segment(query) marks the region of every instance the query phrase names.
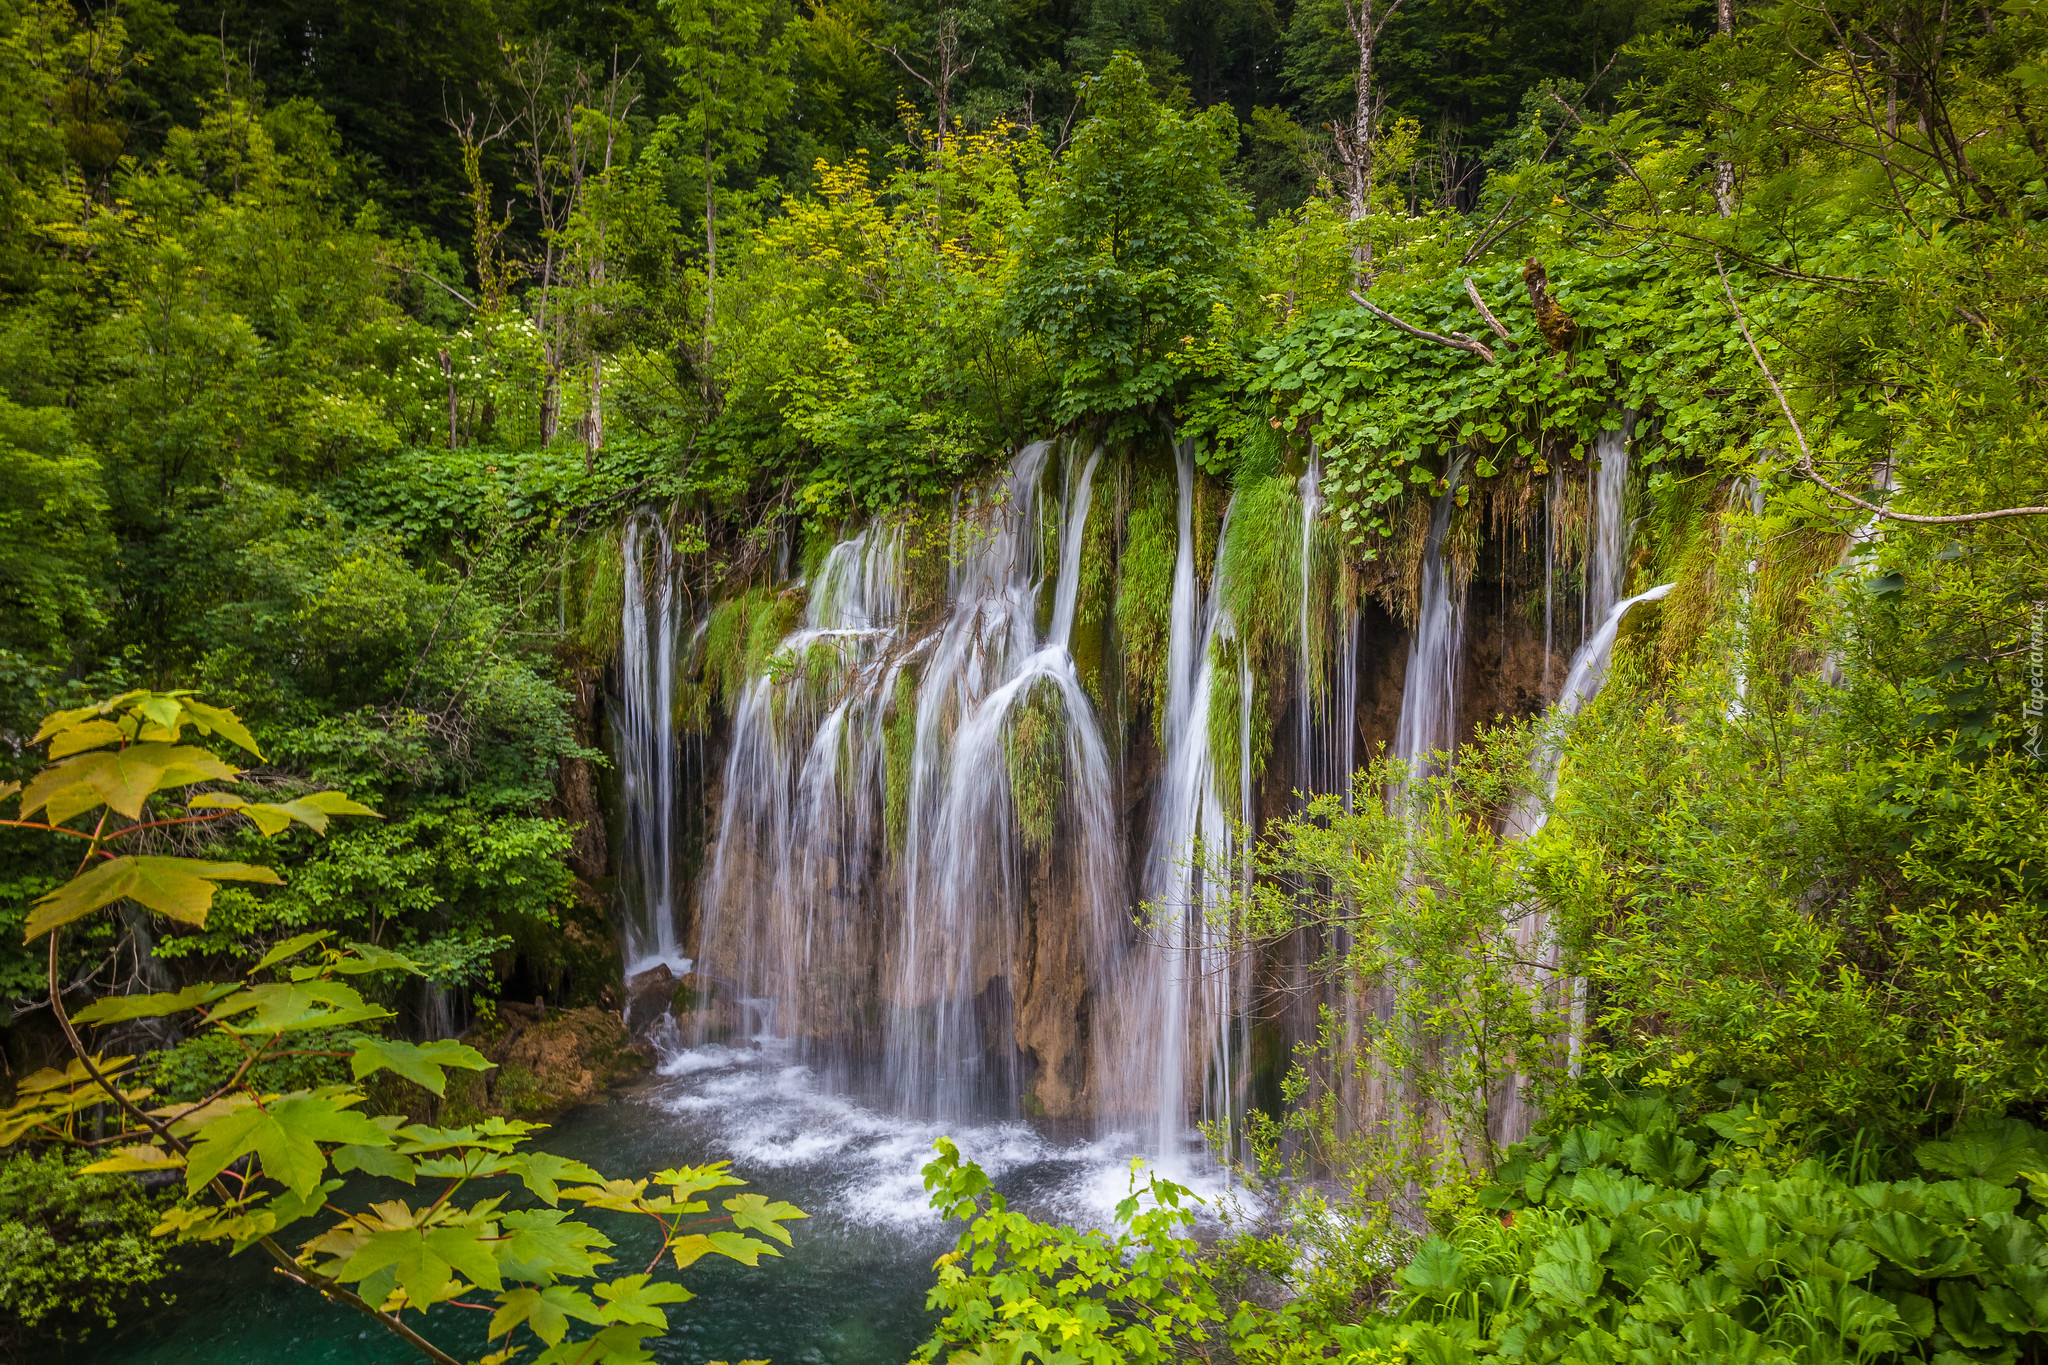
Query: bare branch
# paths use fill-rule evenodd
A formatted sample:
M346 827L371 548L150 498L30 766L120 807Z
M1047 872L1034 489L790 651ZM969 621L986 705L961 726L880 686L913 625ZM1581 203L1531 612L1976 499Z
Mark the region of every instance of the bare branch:
M1356 291L1348 291L1352 300L1373 314L1404 332L1419 338L1476 355L1488 363L1497 363L1494 352L1483 344L1463 334L1441 335L1411 325L1369 301Z
M1509 332L1487 305L1471 278L1467 277L1464 281L1464 288L1468 296L1483 318L1508 349L1519 349L1518 345L1511 337Z
M1972 523L2017 516L2048 515L2048 506L2015 507L1975 513L1944 515L1920 515L1893 511L1867 501L1831 483L1819 474L1814 464L1810 447L1783 389L1762 355L1733 292L1723 263L1717 254L1716 262L1725 295L1733 311L1738 328L1790 425L1800 452L1799 468L1803 475L1829 493L1879 517L1910 524L1947 525Z

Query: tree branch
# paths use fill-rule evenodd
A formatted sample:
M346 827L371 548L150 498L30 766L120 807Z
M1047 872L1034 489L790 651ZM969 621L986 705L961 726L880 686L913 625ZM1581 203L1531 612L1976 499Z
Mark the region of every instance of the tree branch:
M1921 515L1892 511L1867 501L1833 484L1820 475L1814 464L1810 447L1784 391L1762 355L1733 292L1723 263L1717 253L1716 262L1725 295L1733 311L1738 328L1790 425L1800 452L1799 468L1802 474L1829 493L1879 517L1910 524L1939 525L1965 524L2017 516L2048 515L2048 506L2015 507L1975 513L1944 515Z
M1494 352L1483 344L1463 334L1441 335L1411 325L1369 301L1356 291L1348 291L1352 300L1376 316L1412 336L1476 355L1488 363L1497 363Z
M1512 339L1508 330L1490 309L1479 292L1473 280L1469 276L1463 281L1465 291L1479 313L1508 349L1519 349L1518 344Z

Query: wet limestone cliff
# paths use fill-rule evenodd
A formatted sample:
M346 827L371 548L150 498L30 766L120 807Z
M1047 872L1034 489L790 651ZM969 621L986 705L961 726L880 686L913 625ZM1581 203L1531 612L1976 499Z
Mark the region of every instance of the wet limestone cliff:
M1167 1145L1195 1118L1231 1112L1305 1025L1273 991L1274 966L1222 956L1207 918L1240 836L1298 808L1302 793L1335 792L1379 750L1420 761L1467 740L1480 725L1543 710L1630 581L1626 428L1570 468L1465 486L1456 480L1410 502L1407 527L1366 559L1331 528L1315 459L1222 486L1183 448L1106 451L1088 441L1037 442L949 513L882 516L800 545L741 587L691 585L661 517L645 510L628 529L625 620L606 705L621 777L614 859L630 974L669 970L676 1038L772 1046L912 1113L1010 1112L1156 1131Z

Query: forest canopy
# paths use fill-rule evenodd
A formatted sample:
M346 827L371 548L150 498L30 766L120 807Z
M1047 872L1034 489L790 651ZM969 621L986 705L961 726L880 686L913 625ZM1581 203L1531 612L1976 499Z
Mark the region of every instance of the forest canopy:
M952 1151L929 1177L973 1245L1052 1248L1008 1282L1055 1317L1085 1299L1165 1314L1091 1358L1164 1358L1223 1340L1243 1360L1541 1358L2014 1360L2048 1332L2043 944L2048 928L2041 665L2048 550L2048 2L1778 0L1074 0L703 0L0 4L0 786L34 782L56 753L44 717L189 696L246 726L248 765L212 781L245 807L344 794L378 819L198 822L168 777L125 817L196 822L151 851L261 869L181 919L117 896L66 928L31 919L79 870L43 825L0 829L0 1037L11 1078L69 1064L52 1003L176 993L300 942L325 972L382 971L291 1091L356 1083L341 1059L491 1020L500 998L618 1007L601 697L620 642L628 517L656 507L708 637L697 721L765 670L796 609L785 590L863 520L937 518L1034 440L1063 435L1125 460L1116 580L1083 582L1089 694L1156 734L1164 708L1174 444L1194 452L1199 572L1230 575L1244 713L1279 723L1289 602L1309 591L1260 555L1313 460L1335 584L1411 620L1433 502L1467 509L1458 534L1508 544L1627 414L1637 512L1627 582L1670 594L1619 638L1606 691L1570 726L1484 728L1450 774L1397 772L1362 755L1359 795L1253 832L1242 935L1327 934L1326 979L1408 981L1376 1033L1309 1050L1228 1141L1289 1217L1209 1253L1183 1238L1176 1188L1154 1183L1113 1234L1044 1228L1005 1207ZM58 1287L0 1276L20 1330L73 1330L161 1274L150 1197L38 1137L0 1171L0 1234L71 1257ZM1368 1144L1336 1118L1345 1066L1430 1071L1455 1028L1523 1050L1419 1085L1413 1131ZM990 1327L992 1249L940 1275L941 1348L1055 1356ZM110 1032L165 1088L202 1096L233 1069L192 1039ZM1527 998L1512 922L1546 915L1575 1003ZM1545 1108L1535 1145L1502 1151L1484 1120L1503 1087ZM1533 837L1505 838L1534 751L1559 774ZM1267 752L1248 725L1216 744L1254 782ZM1169 1267L1156 1284L1114 1268L1141 1254ZM1274 1284L1286 1308L1231 1314Z

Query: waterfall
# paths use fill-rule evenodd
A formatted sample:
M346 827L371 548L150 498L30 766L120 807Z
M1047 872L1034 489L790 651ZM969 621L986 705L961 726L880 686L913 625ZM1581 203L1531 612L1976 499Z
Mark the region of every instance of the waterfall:
M1233 1092L1230 1028L1239 1014L1228 954L1211 919L1228 890L1211 884L1209 875L1231 865L1234 827L1218 796L1209 724L1219 642L1235 631L1223 604L1228 572L1220 554L1206 599L1196 580L1194 541L1195 450L1192 441L1177 446L1177 543L1169 618L1167 712L1162 728L1165 763L1142 888L1153 915L1152 942L1137 961L1123 996L1133 1004L1135 1028L1113 1070L1142 1142L1157 1156L1176 1156L1188 1143L1190 1067L1203 1067L1203 1112L1212 1118ZM1240 677L1241 707L1248 707L1251 691ZM1240 772L1240 792L1250 798L1248 773ZM1240 764L1248 764L1249 745L1239 742ZM1229 510L1219 543L1228 533Z
M907 590L909 549L904 522L880 520L833 546L806 587L802 617L731 703L731 724L714 856L699 885L698 961L724 1003L706 1003L696 1022L700 1042L735 1033L855 1082L878 1085L898 1111L949 1117L1015 1112L1033 1099L1060 1113L1086 1109L1090 1058L1076 999L1089 994L1097 1045L1110 1046L1125 1033L1110 984L1123 969L1125 905L1109 753L1068 649L1079 602L1082 554L1100 449L1070 451L1061 469L1064 498L1042 496L1056 448L1039 441L1023 448L996 486L957 502L946 537L946 595L936 627L913 634ZM1018 783L1031 783L1058 835L1027 829L1017 806ZM1065 1029L1046 1024L1056 994L1069 1012ZM1057 563L1044 565L1041 543L1057 535ZM1013 748L1037 743L1028 775ZM1049 591L1049 627L1036 626Z
M669 532L660 519L643 510L628 518L622 547L624 600L618 673L621 693L611 711L622 785L625 830L621 858L627 902L625 955L627 976L663 962L682 972L690 966L679 950L674 900L679 761L675 721L676 646L680 622L675 600L676 568Z
M1633 412L1623 412L1621 427L1600 432L1594 442L1595 464L1589 475L1591 524L1586 556L1585 589L1582 599L1582 642L1590 636L1596 623L1604 623L1618 599L1626 577L1631 528L1626 508L1626 491L1628 471L1628 444L1636 418Z
M866 983L860 972L860 924L870 909L883 825L883 716L901 666L901 529L877 525L832 547L808 588L802 619L778 644L765 672L747 681L734 703L715 851L700 886L698 958L731 995L723 1010L699 1012L699 1037L715 1026L753 1037L825 1045L818 1059L834 1061L863 1038Z
M1302 940L1257 963L1236 956L1227 923L1252 868L1238 831L1255 829L1266 696L1292 685L1293 714L1276 740L1302 794L1348 793L1357 747L1360 610L1327 526L1323 460L1314 448L1293 486L1300 516L1257 553L1298 559L1299 579L1278 602L1277 636L1292 626L1295 646L1264 677L1232 611L1228 543L1238 504L1226 506L1212 581L1197 573L1198 452L1190 441L1174 448L1176 488L1157 777L1142 794L1125 789L1119 735L1107 738L1072 651L1094 647L1101 574L1084 558L1107 456L1090 442L1027 444L996 478L957 491L949 515L883 515L843 532L800 581L758 586L699 620L683 609L675 557L662 521L643 511L626 525L624 629L613 718L626 800L622 854L631 964L696 965L695 1041L752 1043L772 1063L801 1062L834 1087L871 1093L895 1112L957 1121L982 1116L1088 1117L1162 1159L1190 1150L1193 1118L1238 1119L1254 1005L1290 1039L1313 1033L1313 1008L1269 1001L1328 946ZM1455 538L1463 456L1430 509L1392 752L1424 776L1458 741L1469 554ZM1596 442L1581 610L1595 611L1553 710L1567 716L1597 687L1625 609L1660 592L1621 602L1628 550L1626 424ZM708 863L694 873L678 852L682 775L696 728L677 717L721 679L725 692ZM1119 529L1094 526L1096 551L1122 555ZM1322 999L1349 1018L1369 999ZM1148 907L1143 929L1131 926L1132 902Z
M1336 585L1317 583L1317 569L1332 553L1318 548L1318 535L1323 533L1320 452L1312 448L1298 487L1301 509L1299 616L1297 624L1297 687L1296 768L1303 796L1340 792L1349 804L1352 772L1355 768L1358 611L1354 593L1340 593L1333 613L1327 589Z
M1005 742L1014 710L1043 686L1058 700L1067 838L1060 849L1085 952L1099 964L1120 924L1121 884L1107 748L1067 647L1076 608L1083 542L1099 448L1082 458L1064 509L1039 507L1038 490L1050 442L1028 445L1011 468L1006 501L992 524L957 531L951 614L935 641L919 689L909 787L903 902L888 1007L887 1074L898 1105L913 1111L951 1115L1016 1105L1023 1087L1014 1034L1019 1002L1017 934L1029 894ZM1041 642L1034 626L1044 567L1037 563L1039 518L1051 516L1062 526L1050 629Z
M1421 565L1416 620L1410 646L1399 715L1391 755L1411 765L1407 785L1435 770L1434 754L1450 755L1456 747L1458 718L1457 687L1464 632L1464 612L1469 570L1455 555L1446 559L1444 544L1457 503L1463 460L1462 455L1447 473L1447 487L1434 504Z

